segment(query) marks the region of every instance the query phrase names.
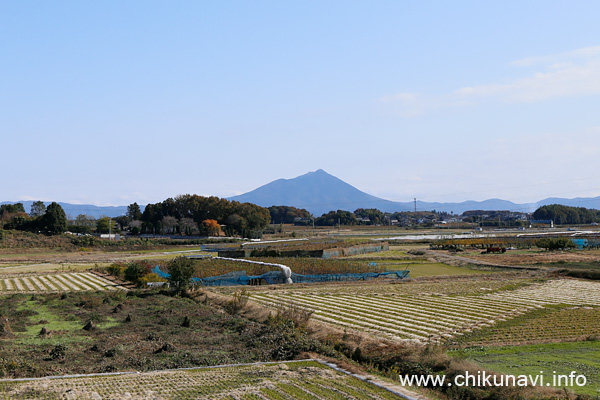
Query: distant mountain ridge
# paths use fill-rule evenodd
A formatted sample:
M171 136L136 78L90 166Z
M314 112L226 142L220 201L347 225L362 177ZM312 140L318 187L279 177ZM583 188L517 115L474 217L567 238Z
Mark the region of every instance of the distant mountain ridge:
M353 211L359 208L376 208L384 212L414 211L414 202L395 202L376 197L363 192L349 184L320 169L291 179L278 179L249 192L228 198L230 200L253 203L263 207L282 205L306 209L314 215L319 216L331 210L342 210ZM550 198L534 203L528 203L520 204L505 200L497 199L492 199L481 201L468 201L456 203L429 202L417 201L416 205L417 211L429 211L433 210L451 212L459 214L469 210L504 210L524 212L532 212L541 206L551 204L560 204L577 207L597 208L600 204L600 197L594 198L578 198L572 199Z
M81 214L90 216L96 218L107 216L108 217L115 217L127 214L127 206L99 206L83 204L84 205L59 202L58 203L63 209L68 218L73 219ZM34 201L16 201L14 202L1 202L0 204L7 204L22 203L27 213L30 213L31 206ZM52 202L44 202L47 207ZM143 206L140 207L143 212Z

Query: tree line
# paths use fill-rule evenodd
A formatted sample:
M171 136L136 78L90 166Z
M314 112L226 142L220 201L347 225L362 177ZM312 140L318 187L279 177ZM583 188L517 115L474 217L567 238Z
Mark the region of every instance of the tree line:
M524 226L529 219L542 220L553 220L557 225L600 223L600 210L589 209L581 207L573 207L555 204L540 207L532 214L520 212L497 210L472 210L466 211L460 215L437 211L421 211L415 212L407 211L392 213L385 213L377 209L367 209L359 208L353 212L344 210L330 211L318 217L312 216L307 210L284 206L274 206L269 208L272 223L293 223L299 225L306 225L314 223L315 226L360 225L382 225L394 223L403 226L412 226L416 225L431 226L437 221L442 221L454 218L467 223L479 223L486 226L502 224L504 226Z
M216 236L225 235L258 238L269 224L287 224L325 226L350 225L384 225L393 223L402 226L420 225L428 226L451 217L467 222L484 222L488 220L522 222L527 219L527 214L507 211L486 211L476 210L466 211L460 216L442 212L431 211L384 213L377 209L357 209L353 212L342 210L331 211L315 218L308 210L289 206L272 206L267 209L250 203L242 203L213 196L208 197L186 194L167 199L161 202L147 205L143 212L137 202L128 205L126 214L115 218L103 217L97 219L84 215L79 215L72 220L68 221L63 209L58 203L54 202L47 206L41 201L33 202L30 212L26 212L22 203L0 205L0 228L54 234L70 231L76 233L102 233L128 231L134 235L142 233L153 234ZM540 207L533 213L532 218L538 220L553 220L555 224L586 224L600 222L600 211L581 207L572 207L554 204Z

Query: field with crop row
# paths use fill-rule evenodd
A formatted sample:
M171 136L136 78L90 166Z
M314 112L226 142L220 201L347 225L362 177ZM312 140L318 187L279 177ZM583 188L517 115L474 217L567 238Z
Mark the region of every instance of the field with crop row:
M513 316L536 307L532 305L465 296L441 297L428 295L408 297L409 296L339 295L335 296L321 295L316 296L287 294L259 293L252 295L253 300L264 305L276 307L280 304L291 304L305 309L314 310L313 319L349 328L385 335L394 339L438 340L444 337L449 337L459 332L489 325L498 319Z
M227 367L119 375L36 380L26 382L8 381L0 382L0 398L21 399L37 398L44 399L122 399L126 398L143 399L157 398L164 399L232 399L254 400L307 399L315 400L322 399L373 399L384 400L401 399L396 394L313 361L303 362Z
M290 304L303 309L314 311L313 319L347 328L386 336L395 339L411 339L421 341L432 340L436 341L495 324L496 322L514 318L526 312L552 304L599 305L600 283L569 280L554 280L542 283L530 282L529 286L508 290L486 293L486 287L480 281L480 291L470 295L443 294L443 290L436 292L434 287L430 287L432 294L427 292L404 294L400 289L410 287L411 283L403 285L392 285L399 290L387 292L382 286L373 285L373 291L365 292L365 285L353 287L338 287L335 292L327 292L328 288L322 288L318 291L302 290L282 290L254 291L251 295L252 300L268 307L278 307L283 304ZM359 291L351 291L354 287Z
M25 275L6 278L0 278L0 293L31 292L55 292L97 290L110 290L123 289L122 287L115 285L115 283L91 272L73 272L69 273L40 275Z
M577 307L560 305L562 306L550 306L529 312L510 320L500 322L492 326L476 331L471 332L457 339L454 345L465 346L503 346L513 344L548 343L549 342L600 339L600 307Z
M502 300L517 301L521 300L536 304L559 304L582 305L589 305L600 306L600 282L596 282L564 279L565 280L552 280L541 284L537 284L511 291L495 293L491 298Z

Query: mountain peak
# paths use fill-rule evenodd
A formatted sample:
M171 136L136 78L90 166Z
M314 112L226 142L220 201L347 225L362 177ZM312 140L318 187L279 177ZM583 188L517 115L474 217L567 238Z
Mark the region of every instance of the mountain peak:
M309 176L333 176L322 169L318 169L314 171L311 171L305 174L291 179L296 179L301 177L304 176L308 177Z
M230 198L230 200L253 203L265 207L283 205L306 209L313 214L318 216L331 210L339 209L353 211L358 208L375 208L382 203L387 201L365 193L321 169L317 170L291 179L278 179L247 193Z

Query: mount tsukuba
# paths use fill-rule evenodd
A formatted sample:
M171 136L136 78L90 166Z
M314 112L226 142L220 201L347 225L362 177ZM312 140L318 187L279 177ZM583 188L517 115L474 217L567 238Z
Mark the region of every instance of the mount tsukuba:
M283 205L306 209L314 215L318 216L331 210L336 210L340 209L353 211L358 208L377 208L383 211L388 210L400 211L409 210L404 204L400 209L395 203L368 194L359 190L347 183L321 169L314 172L310 172L292 179L279 179L267 184L247 193L229 198L236 201L253 203L265 207L276 205Z
M414 202L394 202L370 195L358 189L321 169L290 179L278 179L249 192L228 198L230 200L253 203L263 207L278 206L283 205L306 209L314 215L319 216L332 210L340 210L353 211L359 208L375 208L385 212L414 211ZM417 201L417 211L429 211L433 210L451 212L460 214L468 210L504 210L526 212L531 212L541 206L549 204L561 204L569 206L591 206L599 204L600 198L578 198L574 199L550 198L534 203L519 204L499 199L492 199L481 201L468 201L457 203L425 202Z

